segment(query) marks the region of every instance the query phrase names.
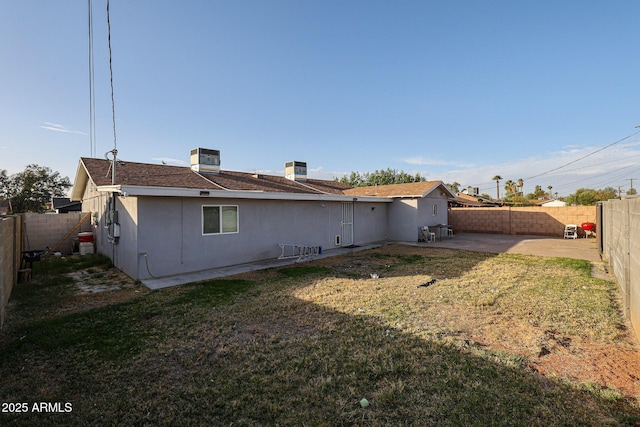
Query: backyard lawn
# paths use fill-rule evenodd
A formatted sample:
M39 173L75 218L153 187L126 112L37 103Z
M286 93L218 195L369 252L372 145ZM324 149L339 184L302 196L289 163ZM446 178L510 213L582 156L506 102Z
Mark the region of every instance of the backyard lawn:
M640 425L640 349L620 311L616 282L591 276L589 261L391 245L371 250L152 292L119 273L100 255L47 260L46 271L37 271L32 281L15 286L4 331L0 334L0 425L192 425L401 426L459 426Z

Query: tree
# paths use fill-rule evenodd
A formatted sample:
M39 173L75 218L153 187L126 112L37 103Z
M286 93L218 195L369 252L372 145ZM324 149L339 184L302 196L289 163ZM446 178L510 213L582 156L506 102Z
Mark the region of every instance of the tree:
M626 195L635 195L637 194L637 190L634 188L630 188L626 193Z
M499 190L499 181L503 179L500 175L496 175L491 179L496 181L496 199L498 200L500 199Z
M445 184L452 192L454 194L458 194L456 193L460 192L460 186L461 184L457 182L454 182L450 184L449 183Z
M583 188L577 190L576 193L572 194L566 198L565 202L569 205L577 205L590 206L594 205L598 202L617 198L616 191L613 187L606 187L606 188L598 190Z
M523 195L523 190L524 182L522 178L520 178L517 180L517 184L520 189L519 193L521 194L519 195Z
M31 212L36 212L40 213L45 211L47 203L54 197L64 197L66 192L71 186L69 178L60 176L59 172L54 172L50 168L40 166L36 164L31 164L26 167L24 171L7 177L4 169L0 174L0 197L10 201L12 213Z
M360 172L351 172L348 178L346 175L339 179L338 181L345 184L355 187L395 184L427 181L426 179L418 174L413 176L403 171L398 172L397 170L388 168L385 170L377 170L372 173L366 172L361 174Z
M551 199L552 199L552 188L554 188L550 185L547 187L549 191L548 194L548 198Z
M507 180L505 183L505 184L504 188L507 194L505 195L512 195L516 193L517 192L516 188L516 184L515 182L511 180Z

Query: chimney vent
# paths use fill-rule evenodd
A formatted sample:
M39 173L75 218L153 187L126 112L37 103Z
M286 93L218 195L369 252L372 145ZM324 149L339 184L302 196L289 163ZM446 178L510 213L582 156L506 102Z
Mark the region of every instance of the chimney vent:
M201 148L197 148L190 151L190 159L191 169L197 172L201 173L218 174L220 170L220 151L216 150Z
M285 177L290 180L303 182L307 180L307 166L306 162L295 161L285 162Z

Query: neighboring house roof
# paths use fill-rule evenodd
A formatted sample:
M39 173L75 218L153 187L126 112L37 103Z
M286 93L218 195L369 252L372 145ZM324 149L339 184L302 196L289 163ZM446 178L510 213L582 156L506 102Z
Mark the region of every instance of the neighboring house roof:
M116 190L134 195L131 190L146 188L146 195L161 195L158 190L181 189L219 191L229 195L233 192L242 192L311 195L316 196L336 196L345 197L343 191L351 187L336 181L309 179L301 182L288 179L283 176L279 176L222 170L217 174L194 172L190 167L128 162L118 162L116 169L116 182L112 184L111 161L105 159L87 158L81 158L72 191L72 200L81 200L84 189L89 179L97 187L101 187L108 191Z
M423 182L370 186L353 188L344 190L344 194L354 196L368 196L394 198L400 198L404 197L417 198L425 197L437 189L444 191L447 197L453 198L455 196L442 181L421 181Z
M69 198L64 198L52 197L52 209L58 211L62 213L73 211L81 211L82 207L81 203L76 201L72 202Z
M549 201L544 201L544 203L541 203L540 206L555 207L559 207L566 206L566 204L564 201L558 200L551 200Z
M466 207L489 207L496 206L496 204L491 198L491 200L479 195L474 196L464 193L458 192L455 198L452 202L456 205Z

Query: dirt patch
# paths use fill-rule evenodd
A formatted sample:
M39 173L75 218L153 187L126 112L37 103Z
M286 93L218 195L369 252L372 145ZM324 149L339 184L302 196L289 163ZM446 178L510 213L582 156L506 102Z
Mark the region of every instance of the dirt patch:
M556 345L552 343L548 354L539 356L530 363L531 368L546 376L574 379L583 382L593 382L605 387L617 389L626 396L640 397L640 355L637 344L633 343L613 345L590 340L573 337L569 337L571 341L570 345Z
M135 288L135 283L127 276L119 270L115 268L105 269L99 269L89 268L69 273L69 276L73 278L76 283L77 289L77 295L81 295L92 294L116 290Z
M80 270L67 274L74 279L74 297L69 299L57 310L62 313L67 312L76 312L85 311L94 308L124 302L149 291L138 283L116 268L111 267L107 269L97 268L90 268Z

